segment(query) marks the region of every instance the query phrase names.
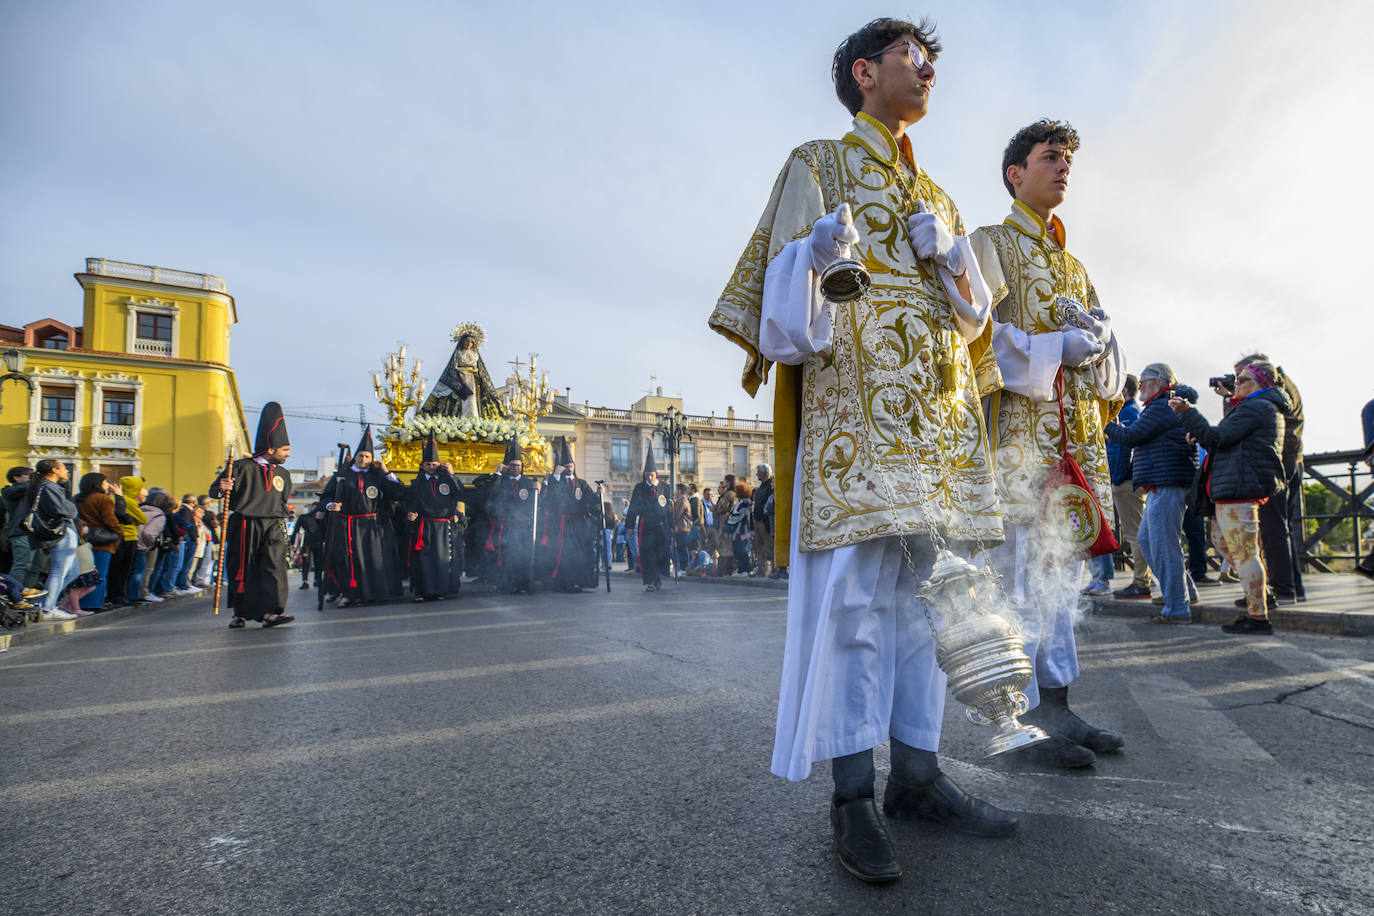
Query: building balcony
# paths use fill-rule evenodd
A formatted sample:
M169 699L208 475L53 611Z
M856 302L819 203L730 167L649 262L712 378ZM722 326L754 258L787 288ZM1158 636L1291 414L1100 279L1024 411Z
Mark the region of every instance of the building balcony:
M74 422L40 421L30 423L29 442L30 446L41 446L74 447L78 445L79 439L79 428Z
M172 341L167 341L139 338L135 338L133 342L133 353L140 355L146 355L172 357Z
M94 427L92 434L92 447L98 449L138 449L138 427L112 424L99 424Z

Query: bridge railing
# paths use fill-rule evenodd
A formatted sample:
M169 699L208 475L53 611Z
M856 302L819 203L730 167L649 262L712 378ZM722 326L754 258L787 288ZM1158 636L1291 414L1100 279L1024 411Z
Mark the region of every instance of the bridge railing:
M1304 456L1304 481L1301 519L1303 566L1305 570L1332 572L1331 561L1350 560L1357 564L1368 552L1364 546L1370 535L1374 511L1370 504L1374 491L1374 477L1367 463L1369 453L1363 450L1308 454Z

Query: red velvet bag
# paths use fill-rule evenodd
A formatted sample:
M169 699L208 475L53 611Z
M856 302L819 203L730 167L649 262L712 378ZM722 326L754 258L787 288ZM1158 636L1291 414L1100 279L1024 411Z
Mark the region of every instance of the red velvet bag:
M1068 453L1063 404L1063 371L1061 367L1055 383L1055 392L1058 398L1061 429L1061 458L1051 471L1044 487L1042 503L1042 517L1046 525L1061 533L1067 562L1114 553L1120 546L1113 534L1112 528L1080 467Z

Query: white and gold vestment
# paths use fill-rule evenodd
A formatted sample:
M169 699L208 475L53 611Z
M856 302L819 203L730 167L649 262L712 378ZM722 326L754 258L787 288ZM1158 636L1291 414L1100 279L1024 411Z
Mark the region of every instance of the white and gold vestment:
M950 306L949 292L933 263L916 259L904 223L921 199L959 236L964 230L953 200L918 166L904 159L902 147L880 123L861 112L844 139L812 141L796 148L777 179L769 203L711 317L710 325L746 350L742 384L752 395L766 379L773 360L760 349L771 328L763 319L766 272L780 273L776 261L790 242L807 237L817 219L849 201L861 239L853 252L874 278L868 299L840 305L824 303L815 320L834 347L779 356L779 362L796 362L796 377L781 378L775 404L778 485L791 481L789 457L795 443L801 493L796 533L801 551L828 549L935 526L951 537L996 542L1002 532L979 398L999 387L988 335L981 327L967 343ZM770 290L773 296L820 301L814 290ZM918 467L930 500L923 500L910 479L910 467ZM854 357L848 372L834 357L841 349ZM885 488L881 475L900 482L894 495ZM810 284L805 269L790 275Z
M1014 201L1010 215L1000 225L980 227L970 238L995 306L993 344L1006 387L990 396L988 427L1004 521L1013 524L1038 524L1043 486L1048 472L1061 458L1060 415L1053 384L1061 361L1064 316L1056 300L1060 295L1075 300L1086 309L1099 307L1097 294L1082 263L1063 247L1063 224L1053 215L1049 225L1020 201ZM1120 407L1125 364L1114 336L1102 357L1091 365L1064 369L1064 419L1069 452L1084 472L1105 512L1111 516L1112 498L1103 427Z
M963 229L954 203L915 162L905 135L898 142L882 124L861 112L843 139L815 141L796 147L777 180L766 209L708 323L746 350L742 385L753 395L775 367L774 436L776 455L777 556L789 565L788 615L772 771L790 780L804 779L815 761L861 752L894 737L915 748L938 749L946 687L915 581L929 572L929 541L916 536L906 557L901 536L935 528L952 538L998 543L1003 532L979 399L999 387L989 322L969 327L950 304L959 293L947 270L915 257L905 222L921 199L957 234ZM849 202L860 239L852 255L863 262L874 280L869 297L840 306L823 301L808 239L815 221ZM987 289L973 264L968 271L975 298L988 305Z

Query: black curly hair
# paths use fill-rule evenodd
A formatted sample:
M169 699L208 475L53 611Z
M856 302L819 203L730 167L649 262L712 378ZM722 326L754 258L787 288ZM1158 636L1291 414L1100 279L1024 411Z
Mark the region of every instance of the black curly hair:
M1006 176L1008 167L1015 165L1023 168L1027 166L1030 152L1038 144L1044 142L1062 145L1071 153L1078 151L1080 144L1079 135L1069 122L1049 119L1042 119L1016 132L1003 153L1001 173L1003 184L1011 195L1015 198L1015 189Z
M918 24L891 18L879 18L870 22L841 42L834 54L832 65L832 76L837 97L853 116L861 110L863 100L861 91L852 73L853 64L858 60L868 58L902 38L911 38L924 48L929 61L934 62L942 50L933 22L923 17Z

